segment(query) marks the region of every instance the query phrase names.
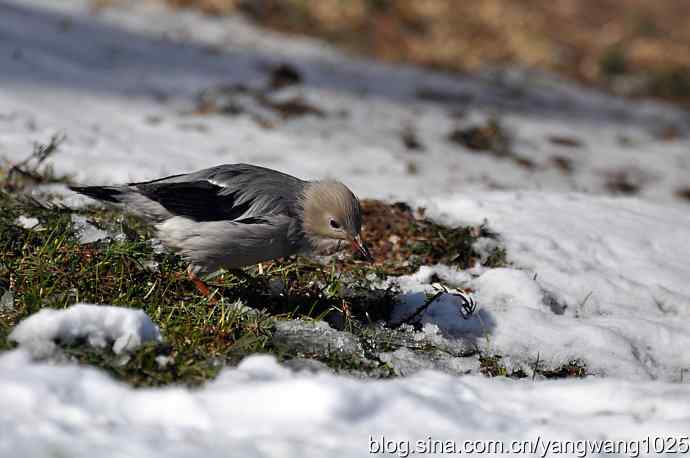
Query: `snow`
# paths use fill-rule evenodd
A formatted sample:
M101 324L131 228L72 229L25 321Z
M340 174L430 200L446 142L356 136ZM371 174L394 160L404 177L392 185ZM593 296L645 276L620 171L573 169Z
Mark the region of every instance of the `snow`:
M110 235L105 231L99 229L92 224L88 222L86 218L80 215L71 215L71 219L73 226L81 244L93 243L108 237Z
M21 227L25 228L26 229L31 229L35 228L39 225L39 221L37 218L33 217L28 217L24 215L20 215L16 220L15 223Z
M2 155L12 162L26 157L34 141L44 142L57 131L68 135L59 153L51 162L57 173L66 173L87 184L142 180L223 163L248 162L273 167L304 178L334 177L344 180L360 195L403 199L476 189L531 189L604 193L612 176L621 176L640 186L640 195L658 201L676 200L675 191L688 184L688 113L654 102L628 102L569 84L549 76L513 71L453 77L411 67L385 65L349 58L322 44L255 29L240 18L208 19L190 12L173 13L144 2L129 2L128 6L88 15L85 1L24 0L3 3L0 18L0 65L3 69L0 126ZM237 83L263 88L273 65L289 62L303 75L303 84L268 95L274 99L297 94L326 113L326 117L303 116L276 123L273 128L265 128L250 114L193 116L198 94ZM513 152L534 162L534 168L520 167L512 160L472 151L447 139L452 129L475 125L496 114L513 137ZM425 151L406 150L400 136L407 127L415 131ZM555 136L578 140L578 148L555 144L548 139ZM671 126L682 136L669 142L657 134ZM554 164L554 157L572 162L572 173L565 172Z
M55 341L68 344L73 343L78 339L85 339L89 346L103 348L111 344L113 352L118 354L135 350L144 343L150 341L161 341L160 330L142 310L103 305L77 304L61 310L43 309L20 322L9 335L10 340L16 342L22 347L28 347L34 354L47 355L55 348Z
M438 197L425 202L430 215L452 224L479 224L486 221L491 229L498 232L507 250L508 261L520 268L481 270L472 275L443 266L422 267L417 274L399 279L405 299L395 312L394 320L407 316L424 302L424 292L434 292L428 282L433 273L451 285L474 289L481 310L474 318L465 321L458 313L458 301L450 296L443 296L426 310L421 323L435 323L444 332L473 342L486 351L504 355L517 368L529 369L537 358L554 368L579 358L595 373L632 379L660 379L678 382L683 371L690 366L690 355L685 350L690 344L690 329L686 326L690 313L690 274L688 234L690 215L684 208L655 204L636 199L617 199L576 194L554 194L522 192Z
M80 182L101 184L148 179L223 163L252 162L307 178L341 178L360 196L403 200L425 206L429 216L448 224L488 224L499 236L511 264L508 268L458 270L448 266L422 266L417 273L398 279L403 295L395 317L404 318L424 301L435 273L448 286L473 289L480 308L469 320L459 316L457 298L442 295L421 317L428 339L457 339L502 356L504 365L531 373L537 358L544 367L557 367L577 358L597 377L559 381L519 381L444 374L429 367L460 374L475 365L447 367L412 358L402 349L382 356L408 377L385 381L364 381L313 371L292 372L266 357L254 355L202 388L131 389L92 368L35 361L55 348L55 342L79 339L121 353L163 336L143 311L81 304L62 311L46 309L20 323L10 335L21 348L0 354L0 456L366 456L370 435L396 440L525 439L643 439L649 435L686 435L690 424L690 389L683 371L690 367L690 263L690 213L675 191L689 185L689 113L660 103L622 100L545 75L512 69L457 76L351 58L319 42L260 30L238 17L206 18L191 12L172 12L146 2L131 2L91 14L87 0L6 0L0 2L0 161L21 162L31 151L34 142L46 142L56 132L68 137L46 164ZM304 82L267 95L273 100L299 96L326 114L282 119L250 98L240 100L246 112L235 116L193 114L200 94L238 83L263 89L272 67L285 61L296 67ZM472 150L447 140L451 130L482 124L497 116L510 135L514 156L531 160L532 166ZM88 201L52 184L38 190L67 197L63 203L76 208ZM640 187L635 197L611 196L616 179ZM408 151L400 137L407 128L414 132L424 149ZM81 219L85 244L108 236ZM485 238L475 248L488 254L496 242ZM660 134L671 127L680 134L671 140ZM23 216L16 223L27 227L38 222ZM257 122L256 115L266 115L272 126Z
M199 390L174 387L159 389L134 389L118 383L94 369L33 363L22 350L0 355L0 427L4 433L0 442L0 456L117 456L218 457L231 455L244 457L285 456L316 457L331 456L364 457L381 437L393 441L455 440L460 447L464 439L503 440L507 449L513 440L550 441L611 439L641 442L647 435L686 436L690 418L690 385L594 379L535 383L473 376L459 378L429 370L406 378L383 381L364 381L321 373L293 372L277 364L270 356L247 357L236 369L225 369L215 380Z
M586 315L601 314L600 307L620 309L633 313L646 311L656 298L663 303L669 314L685 314L690 296L690 266L687 262L690 250L687 240L690 215L685 207L655 204L638 199L619 199L571 194L556 194L521 192L439 197L433 200L434 215L450 222L479 223L486 219L492 229L499 232L508 252L509 260L538 274L538 280L550 291L559 290L571 313ZM581 308L577 306L591 293L591 297Z

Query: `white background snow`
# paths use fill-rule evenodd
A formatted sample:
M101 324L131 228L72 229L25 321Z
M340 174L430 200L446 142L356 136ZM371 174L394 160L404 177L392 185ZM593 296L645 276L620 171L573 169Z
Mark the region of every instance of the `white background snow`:
M686 435L690 427L690 359L690 212L674 191L690 184L690 142L686 136L668 142L658 134L671 126L687 134L688 113L659 104L616 99L548 77L520 72L488 72L477 77L454 77L349 58L318 42L281 36L254 28L238 18L212 19L189 13L174 13L138 3L92 15L85 1L0 1L0 158L12 162L25 158L33 144L62 131L68 136L52 166L84 183L107 183L150 178L222 163L247 162L273 167L305 178L338 177L363 197L398 199L425 206L430 215L446 223L481 223L485 218L504 243L514 268L464 272L434 265L400 281L406 296L398 311L401 316L419 304L433 271L452 284L475 288L481 311L474 320L461 320L449 300L432 305L423 318L455 339L472 338L482 349L504 355L508 364L528 368L537 356L556 365L578 357L597 377L554 382L455 377L430 371L391 381L360 381L324 374L291 373L267 357L252 357L201 389L133 390L91 368L36 363L23 348L0 355L0 456L367 456L369 435L411 440L514 439L643 439L649 435ZM257 87L265 84L270 67L283 61L296 65L305 78L304 84L278 95L300 94L326 112L326 118L305 117L277 122L273 129L263 128L249 116L191 115L199 91L238 82ZM15 330L20 342L68 335L59 329L116 340L131 332L142 340L159 337L153 324L141 315L127 325L102 327L88 305L53 316L45 330L45 315L31 318ZM449 131L498 115L514 137L516 154L534 160L535 168L473 152L447 141ZM607 179L622 173L641 187L636 198L607 196ZM414 130L426 150L408 152L399 138L405 128ZM553 166L553 157L567 158L574 166L570 175ZM582 145L576 148L551 143L553 135L577 139ZM446 94L445 104L418 98L419 91ZM102 308L104 322L108 313L125 320L118 309Z

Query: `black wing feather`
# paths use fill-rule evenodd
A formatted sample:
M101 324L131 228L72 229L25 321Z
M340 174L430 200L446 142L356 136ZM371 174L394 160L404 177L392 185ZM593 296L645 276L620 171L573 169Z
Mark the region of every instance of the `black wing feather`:
M157 202L170 212L176 215L187 217L199 222L206 221L235 220L245 214L251 206L254 201L245 199L241 203L237 202L236 193L224 193L225 189L205 180L198 181L166 183L154 182L137 185L138 191L143 195Z
M274 170L247 164L226 164L187 174L175 175L144 182L130 183L125 186L103 186L69 187L73 190L102 201L132 205L133 211L138 211L154 219L167 218L167 215L161 215L146 208L145 203L133 198L131 194L138 194L158 203L170 214L186 217L201 222L230 220L246 224L264 224L268 222L267 217L280 214L295 217L298 213L298 197L307 183L297 178Z
M120 202L119 198L123 192L119 187L97 186L68 186L69 189L92 198L103 201L114 203Z

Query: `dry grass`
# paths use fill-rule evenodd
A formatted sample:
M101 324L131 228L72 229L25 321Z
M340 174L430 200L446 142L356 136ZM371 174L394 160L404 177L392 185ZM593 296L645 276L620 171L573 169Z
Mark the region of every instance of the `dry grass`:
M690 2L683 0L664 0L657 2L641 0L467 0L460 2L449 0L324 0L317 2L298 0L162 0L176 7L193 7L214 15L242 12L264 26L292 33L321 37L351 51L386 60L409 62L452 71L472 71L488 65L509 63L554 71L587 82L634 95L651 95L682 102L690 102L690 73L688 67L690 52L690 29L686 26L690 13ZM622 81L622 76L636 76Z

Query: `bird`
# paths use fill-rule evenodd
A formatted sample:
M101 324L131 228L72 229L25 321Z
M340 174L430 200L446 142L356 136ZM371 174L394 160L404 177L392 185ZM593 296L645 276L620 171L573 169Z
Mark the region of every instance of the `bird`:
M307 181L276 170L249 164L224 164L190 173L174 175L148 181L112 186L68 186L71 190L102 202L123 206L125 210L142 218L154 227L158 239L189 262L187 273L199 291L208 296L210 291L198 275L216 272L222 268L233 270L282 257L320 253L339 248L344 243L348 243L368 261L374 260L362 237L362 213L360 201L346 185L336 180Z

